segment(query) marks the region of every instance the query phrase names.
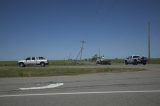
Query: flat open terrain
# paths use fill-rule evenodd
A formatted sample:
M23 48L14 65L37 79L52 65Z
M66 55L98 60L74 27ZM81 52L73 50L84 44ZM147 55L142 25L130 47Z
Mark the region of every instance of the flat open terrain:
M1 66L0 69L0 77L32 77L49 76L54 76L71 75L76 75L85 74L96 73L113 72L126 72L137 71L141 71L145 70L145 68L144 66L138 67L140 66L129 67L131 66L119 65L110 65L112 66L106 65L97 65L94 64L90 65L50 65L45 67L35 66L22 67L14 66Z
M71 76L64 76L42 77L30 77L8 78L0 78L0 102L1 106L40 106L70 106L104 106L106 105L113 106L159 106L160 104L160 65L145 65L147 66L139 65L136 66L132 65L125 66L123 65L112 65L108 67L116 67L139 68L145 68L145 71L128 72L116 73L104 73L90 74ZM53 88L44 88L46 86L51 84L55 84L57 83L63 83L63 85ZM36 89L30 89L22 90L19 88L38 88ZM105 66L97 66L100 67L107 67ZM40 87L45 89L38 89ZM85 66L88 67L90 66Z

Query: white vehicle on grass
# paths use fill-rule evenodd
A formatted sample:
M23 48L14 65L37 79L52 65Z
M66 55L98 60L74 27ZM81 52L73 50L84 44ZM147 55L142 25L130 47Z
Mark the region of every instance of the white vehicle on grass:
M133 65L141 64L146 65L147 61L147 58L143 56L136 55L132 55L132 56L127 57L124 62L125 62L126 66L128 64L135 64Z
M27 57L27 58L23 60L19 60L18 63L18 64L20 67L24 67L28 65L39 65L43 67L45 67L45 65L48 65L48 60L46 58L42 57Z

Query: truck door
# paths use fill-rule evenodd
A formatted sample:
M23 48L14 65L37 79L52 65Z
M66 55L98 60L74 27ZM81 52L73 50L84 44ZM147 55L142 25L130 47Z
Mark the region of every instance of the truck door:
M34 57L32 57L31 62L31 64L36 64L36 58Z
M132 64L132 56L129 56L129 60L128 58L130 64L131 62Z
M26 60L26 65L29 65L31 62L31 57L27 57Z

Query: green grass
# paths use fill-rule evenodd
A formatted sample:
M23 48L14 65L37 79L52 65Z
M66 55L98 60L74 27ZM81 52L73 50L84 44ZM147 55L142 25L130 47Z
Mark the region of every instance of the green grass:
M154 58L150 60L150 63L153 64L160 64L160 58Z
M85 61L81 62L79 62L64 60L49 60L49 65L67 65L65 66L70 65L86 65L95 64L95 62L83 62ZM17 61L0 61L0 67L3 66L17 66ZM111 59L113 65L114 64L124 64L124 59ZM153 64L160 64L160 58L155 58L151 59L150 63Z
M124 64L124 59L112 59L112 64Z
M49 65L83 65L83 63L79 62L72 61L62 60L49 60ZM17 61L0 61L0 66L17 66Z
M112 59L112 64L124 64L124 59ZM160 58L153 58L150 60L150 64L160 64Z
M0 61L0 66L16 66L17 65L17 61Z
M68 67L52 67L54 66L48 67L50 66L46 67L25 67L21 68L23 67L9 66L2 66L4 67L0 67L0 77L31 77L48 76L54 76L71 75L77 75L84 74L95 73L112 72L124 72L141 71L145 69L135 68L97 68L99 67L95 68L96 67L92 68L92 67L87 68L83 67L79 67L71 66L67 68Z
M67 60L50 60L49 63L51 65L85 65L81 62L71 61Z
M135 68L110 68L106 66L105 68L100 67L96 67L94 64L96 63L83 62L79 62L77 63L73 61L57 60L52 60L48 62L50 63L50 65L45 67L36 66L24 67L25 68L19 67L17 66L17 62L15 61L0 61L0 77L27 77L44 76L54 76L71 75L75 75L84 74L95 73L112 72L124 72L141 71L145 69ZM114 59L113 61L112 59L112 64L124 64L123 61L123 59ZM160 59L151 59L151 64L160 64Z

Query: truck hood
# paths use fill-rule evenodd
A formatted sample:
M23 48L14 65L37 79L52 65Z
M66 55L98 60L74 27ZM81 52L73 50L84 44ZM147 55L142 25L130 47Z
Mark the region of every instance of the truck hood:
M25 62L27 60L19 60L18 62L20 63L21 62Z

